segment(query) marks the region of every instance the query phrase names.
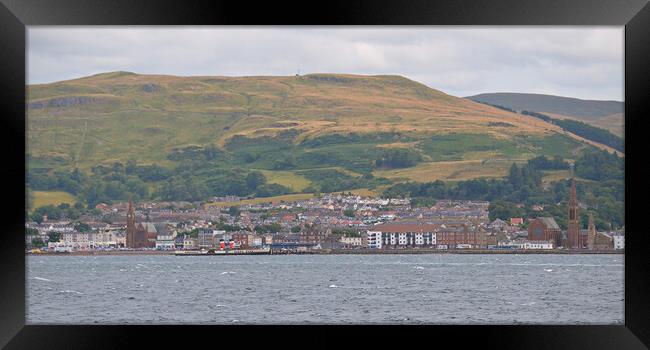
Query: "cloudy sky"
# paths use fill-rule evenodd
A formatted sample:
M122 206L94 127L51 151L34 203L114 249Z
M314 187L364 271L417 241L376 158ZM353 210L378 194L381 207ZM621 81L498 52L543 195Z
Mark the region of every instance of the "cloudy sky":
M624 27L441 27L437 26L377 27L55 27L28 27L28 84L45 83L75 78L103 72L120 70L146 74L241 76L262 75L288 75L312 73L393 74L402 75L455 96L465 96L487 92L521 92L550 94L588 99L623 100Z

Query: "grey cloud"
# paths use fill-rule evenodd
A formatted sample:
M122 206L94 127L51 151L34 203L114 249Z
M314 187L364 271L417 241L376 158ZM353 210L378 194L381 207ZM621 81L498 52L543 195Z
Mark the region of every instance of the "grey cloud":
M75 78L107 71L123 70L146 74L196 75L286 75L317 72L367 74L395 74L402 75L453 95L462 96L485 92L506 91L545 93L591 99L623 99L623 27L410 27L28 27L28 83L43 83Z

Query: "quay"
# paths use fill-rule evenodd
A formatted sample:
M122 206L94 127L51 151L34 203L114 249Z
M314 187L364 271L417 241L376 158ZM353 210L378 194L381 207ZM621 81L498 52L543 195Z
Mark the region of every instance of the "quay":
M178 250L174 251L170 250L164 251L139 250L121 251L84 251L62 252L43 252L37 253L27 251L25 255L55 256L106 256L113 255L117 256L140 255L164 255L187 256L219 256L242 255L295 255L318 254L336 254L341 255L350 254L354 255L411 254L546 254L566 255L577 254L624 254L624 250L559 250L507 249L453 249L449 250L435 249L321 249L315 250L293 249L243 249L221 250Z

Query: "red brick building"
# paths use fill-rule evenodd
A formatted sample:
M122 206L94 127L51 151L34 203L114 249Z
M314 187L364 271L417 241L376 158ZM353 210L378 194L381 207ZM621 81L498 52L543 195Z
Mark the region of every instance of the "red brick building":
M249 237L252 236L248 233L233 233L232 236L232 240L242 248L246 248L250 246Z
M578 249L585 248L587 244L586 240L581 233L579 211L579 207L577 199L575 181L572 177L571 183L570 196L568 204L568 212L567 235L567 242L566 247L573 249Z
M463 226L462 228L453 230L442 230L436 233L436 237L437 245L446 245L450 248L454 248L458 245L470 245L474 248L486 248L487 246L488 240L486 232L482 230L469 230L467 226Z
M528 240L533 241L551 241L557 246L561 246L565 243L562 242L562 233L561 229L556 222L552 217L541 217L533 220L529 222L528 229Z
M129 200L127 216L126 241L126 247L135 249L140 248L150 247L146 229L140 224L136 225L135 220L135 214L133 204L131 200ZM155 246L155 237L154 239L153 246Z
M328 229L326 230L320 228L312 227L307 229L304 231L300 232L299 237L299 243L304 244L317 244L325 242L327 238L331 234L331 230Z

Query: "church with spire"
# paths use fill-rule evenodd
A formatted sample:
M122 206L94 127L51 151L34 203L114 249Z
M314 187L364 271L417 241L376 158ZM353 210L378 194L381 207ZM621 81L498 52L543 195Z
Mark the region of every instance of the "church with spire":
M575 181L572 177L571 182L570 196L568 204L567 238L566 247L572 249L581 249L585 247L585 241L581 233L581 229L579 211L579 204L577 200L577 194Z
M541 241L546 242L551 242L555 248L562 247L565 249L578 250L582 249L597 250L609 250L614 249L614 245L613 236L607 234L602 232L597 232L593 217L589 215L588 227L586 230L582 229L580 217L580 205L577 198L576 180L572 176L570 186L569 199L567 205L567 230L562 230L553 217L538 217L529 221L528 228L528 240L535 242Z
M152 247L151 243L147 236L147 231L141 223L136 225L136 218L133 203L131 199L129 199L127 215L126 220L126 248L139 248ZM155 246L155 240L154 243Z
M567 248L572 249L606 250L613 249L613 237L605 233L597 232L592 215L589 215L588 226L586 230L582 229L579 212L579 203L577 199L576 182L572 177L569 201L567 207L568 213L566 239L563 245Z

